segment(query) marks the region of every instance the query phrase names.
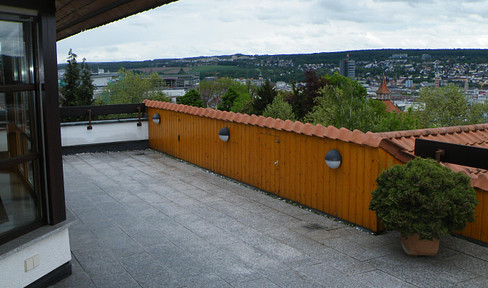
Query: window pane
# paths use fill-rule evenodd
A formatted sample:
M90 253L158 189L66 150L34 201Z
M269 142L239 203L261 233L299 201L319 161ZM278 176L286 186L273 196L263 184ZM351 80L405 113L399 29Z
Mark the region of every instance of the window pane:
M0 160L8 158L12 158L36 152L35 141L35 130L33 126L35 117L35 105L34 91L27 91L23 92L0 93Z
M33 56L32 41L32 23L27 22L25 23L5 21L0 20L0 85L27 84L34 84Z
M39 192L34 175L38 172L34 170L38 161L31 161L17 165L9 169L0 170L0 236L5 233L11 230L34 222L41 219L41 205Z

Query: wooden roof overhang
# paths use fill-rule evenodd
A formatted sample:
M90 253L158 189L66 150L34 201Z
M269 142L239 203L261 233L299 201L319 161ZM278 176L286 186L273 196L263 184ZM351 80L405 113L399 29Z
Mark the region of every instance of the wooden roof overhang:
M55 0L56 36L56 40L58 41L83 31L101 26L118 20L144 11L158 7L162 5L177 1L178 0Z

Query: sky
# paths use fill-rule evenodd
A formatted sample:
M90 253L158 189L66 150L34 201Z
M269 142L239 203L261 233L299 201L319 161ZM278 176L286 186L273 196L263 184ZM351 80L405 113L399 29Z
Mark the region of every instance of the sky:
M72 36L58 42L58 63L65 63L70 47L79 59L86 58L88 62L133 61L172 58L242 54L253 55L331 52L368 49L397 48L488 48L488 0L296 0L181 0Z

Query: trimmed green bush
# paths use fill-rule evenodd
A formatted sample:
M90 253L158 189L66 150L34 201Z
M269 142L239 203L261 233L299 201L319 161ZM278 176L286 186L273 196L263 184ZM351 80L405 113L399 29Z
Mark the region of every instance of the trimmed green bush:
M403 165L395 165L381 173L377 179L378 186L376 190L372 191L372 198L369 209L376 211L377 215L384 223L387 229L398 230L404 238L418 233L421 239L439 239L446 234L461 230L465 227L466 222L474 222L474 211L478 202L476 198L476 193L470 184L470 178L464 174L454 172L431 159L417 158Z

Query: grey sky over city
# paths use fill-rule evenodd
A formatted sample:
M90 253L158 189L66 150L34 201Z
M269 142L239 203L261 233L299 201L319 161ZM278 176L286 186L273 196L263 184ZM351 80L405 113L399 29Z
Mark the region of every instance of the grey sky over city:
M395 48L488 48L488 0L441 1L431 0L340 0L181 0L95 29L86 31L58 42L58 63L64 63L70 48L81 58L85 58L90 62L113 61L126 61L236 54L282 54L327 52L368 49Z

